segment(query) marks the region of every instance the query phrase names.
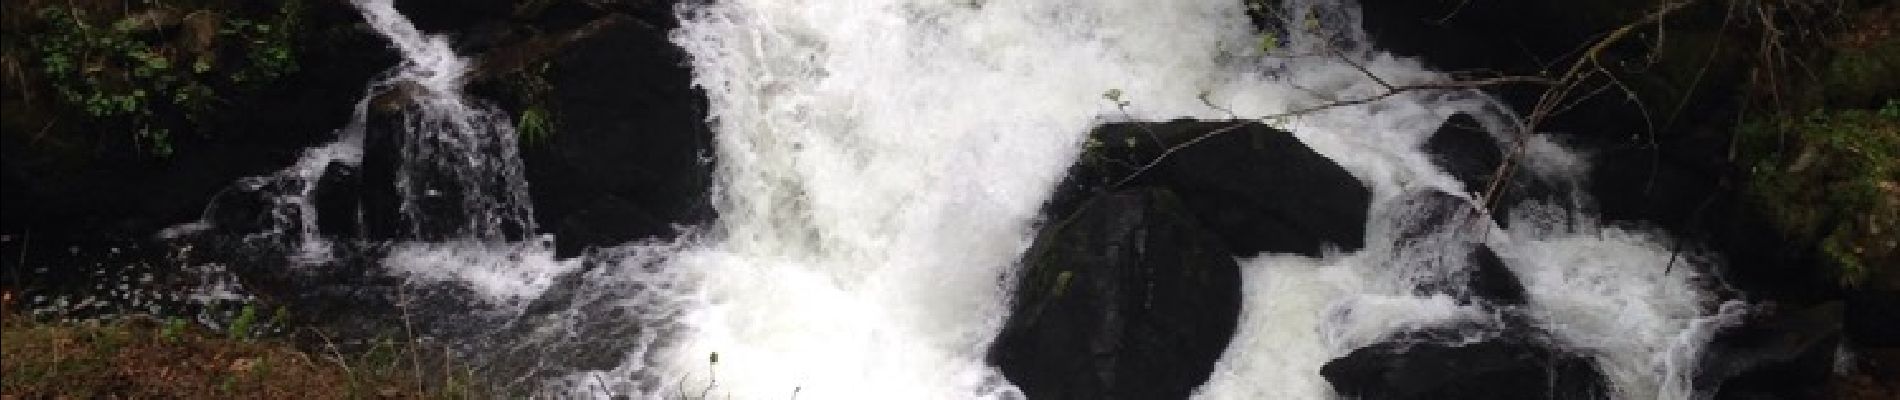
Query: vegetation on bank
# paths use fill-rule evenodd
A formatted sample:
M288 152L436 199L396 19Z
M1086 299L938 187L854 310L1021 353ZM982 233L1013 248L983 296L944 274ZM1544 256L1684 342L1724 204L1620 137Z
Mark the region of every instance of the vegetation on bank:
M316 15L347 7L343 2L307 4L303 1L261 2L234 0L20 0L0 4L0 32L0 75L7 83L0 91L7 101L5 130L11 135L31 135L35 147L71 144L74 155L98 151L97 146L131 146L140 154L162 158L175 152L181 135L215 136L220 118L274 89L296 84L285 80L304 70L306 50L336 39L337 29L367 32L359 27L325 25ZM553 90L546 77L550 64L544 61L507 66L477 80L498 82L497 97L514 107L518 130L528 144L541 144L551 137L559 120L549 95ZM552 2L545 0L516 0L513 16L521 21L536 19ZM551 35L527 27L525 32L508 33L533 38ZM486 54L463 54L481 60Z
M145 1L22 1L5 6L7 16L4 64L11 79L20 84L7 97L49 106L34 121L53 120L62 115L77 130L123 132L140 151L162 157L173 153L173 136L183 133L203 133L208 121L222 111L301 68L296 47L304 13L301 1L255 3L229 0Z
M1892 2L1816 0L1619 0L1552 8L1574 13L1568 21L1605 33L1574 56L1577 67L1568 74L1551 77L1560 83L1530 116L1535 122L1546 104L1557 114L1599 95L1622 99L1642 118L1633 138L1685 165L1718 169L1739 181L1737 196L1751 209L1767 216L1793 248L1818 255L1823 263L1813 266L1849 288L1871 283L1890 291L1900 289L1900 259L1894 258L1900 239L1900 144L1900 23L1900 5Z
M1863 283L1879 271L1879 267L1895 263L1895 243L1900 240L1900 161L1900 100L1889 100L1881 109L1818 109L1800 117L1766 118L1746 124L1739 129L1738 138L1752 162L1749 169L1753 197L1790 235L1815 241L1843 283L1853 285Z
M1900 22L1900 6L1888 4L1849 17L1843 27L1823 42L1830 55L1810 59L1820 62L1788 66L1783 74L1806 73L1793 78L1797 84L1766 85L1770 90L1758 96L1754 112L1735 129L1735 152L1737 166L1746 170L1750 197L1788 236L1813 243L1841 283L1850 287L1873 283L1883 287L1900 288L1900 273L1890 266L1900 265L1900 199L1900 96Z
M484 399L486 392L477 388L469 370L455 366L447 357L413 342L385 338L372 341L359 351L341 351L333 344L323 345L329 349L315 352L303 350L287 337L255 337L242 315L229 332L216 332L179 319L161 320L135 316L114 319L55 322L6 311L0 324L0 392L9 398L261 398L334 399Z

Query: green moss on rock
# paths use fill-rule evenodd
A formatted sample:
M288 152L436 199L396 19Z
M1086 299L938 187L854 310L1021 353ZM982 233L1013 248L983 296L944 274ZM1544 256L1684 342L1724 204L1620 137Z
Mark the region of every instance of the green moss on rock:
M1819 110L1802 117L1750 122L1741 128L1739 140L1746 158L1753 163L1748 165L1753 198L1768 211L1788 234L1814 241L1845 284L1857 284L1883 272L1876 267L1895 263L1895 245L1900 236L1900 174L1900 100L1890 100L1878 110L1853 109Z

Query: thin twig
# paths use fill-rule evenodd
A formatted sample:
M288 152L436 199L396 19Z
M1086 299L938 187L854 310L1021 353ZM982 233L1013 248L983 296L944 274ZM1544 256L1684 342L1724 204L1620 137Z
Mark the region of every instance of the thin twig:
M1290 111L1252 118L1196 136L1178 144L1169 147L1155 157L1115 183L1110 187L1121 187L1159 164L1177 152L1216 136L1234 131L1252 122L1266 123L1286 118L1307 115L1332 109L1372 103L1410 92L1428 90L1467 90L1482 87L1509 84L1521 84L1548 83L1545 79L1537 77L1507 76L1487 79L1414 84L1391 86L1384 92L1364 98L1332 101Z

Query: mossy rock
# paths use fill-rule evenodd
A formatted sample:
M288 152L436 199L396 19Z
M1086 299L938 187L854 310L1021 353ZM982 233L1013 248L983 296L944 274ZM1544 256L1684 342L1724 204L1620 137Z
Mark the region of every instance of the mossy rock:
M1752 198L1774 218L1780 227L1792 236L1812 240L1845 284L1857 284L1877 275L1895 273L1877 269L1896 263L1896 245L1900 239L1900 194L1900 100L1890 100L1879 110L1819 110L1803 117L1751 122L1741 129L1739 141L1748 164Z

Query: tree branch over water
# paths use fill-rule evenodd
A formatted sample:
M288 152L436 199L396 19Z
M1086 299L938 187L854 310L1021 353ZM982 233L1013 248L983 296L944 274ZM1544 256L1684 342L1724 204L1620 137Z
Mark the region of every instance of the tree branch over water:
M1562 73L1554 76L1511 75L1488 78L1405 84L1394 84L1343 52L1331 39L1319 32L1308 32L1324 39L1326 57L1343 63L1383 89L1379 93L1360 98L1328 101L1275 114L1246 118L1230 126L1207 132L1171 146L1115 183L1115 187L1123 186L1137 178L1178 152L1215 136L1235 131L1249 122L1271 123L1339 108L1369 104L1412 92L1442 90L1476 90L1507 85L1540 85L1548 87L1539 96L1529 113L1514 130L1509 148L1479 197L1484 209L1488 209L1498 200L1520 161L1530 136L1548 118L1569 109L1577 103L1614 88L1643 107L1634 89L1617 78L1603 63L1603 55L1615 45L1623 42L1640 29L1654 25L1659 31L1667 17L1693 4L1699 0L1663 1L1654 10L1635 20L1618 27L1587 43ZM1285 27L1299 26L1279 12L1267 11ZM1642 113L1650 130L1648 138L1655 145L1655 128L1645 107Z

